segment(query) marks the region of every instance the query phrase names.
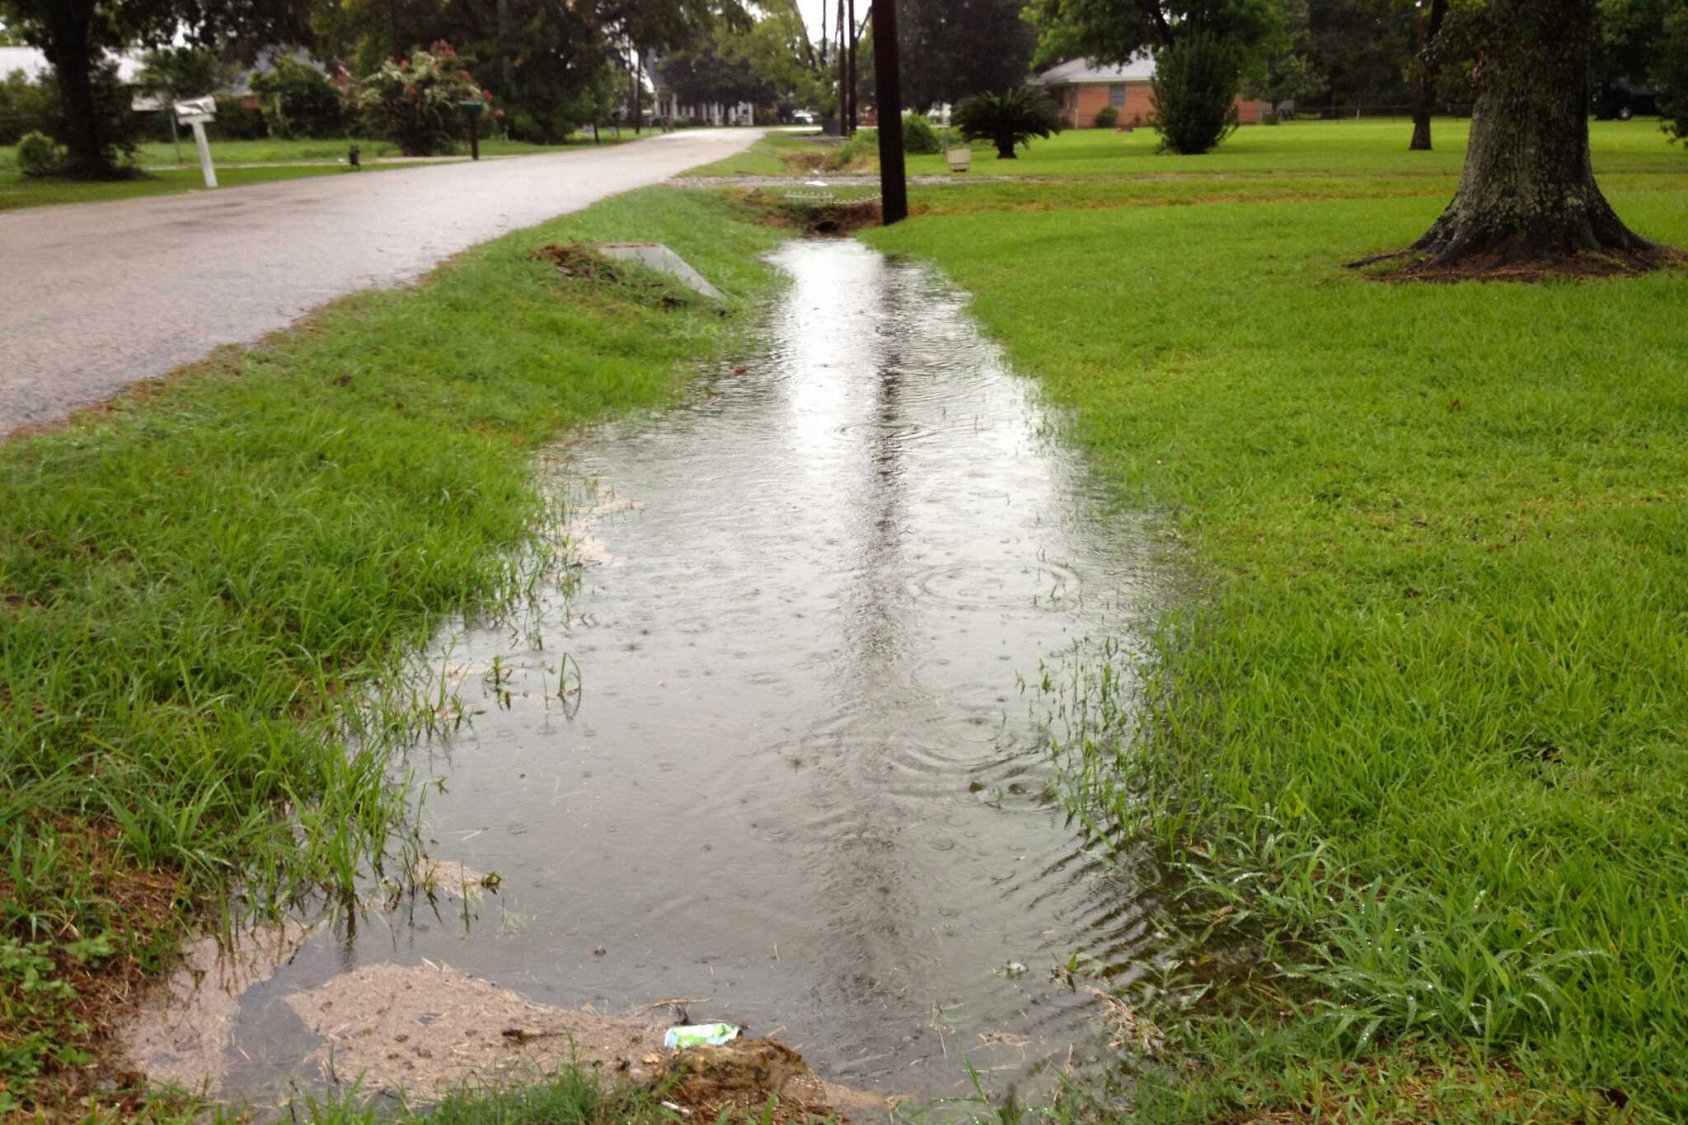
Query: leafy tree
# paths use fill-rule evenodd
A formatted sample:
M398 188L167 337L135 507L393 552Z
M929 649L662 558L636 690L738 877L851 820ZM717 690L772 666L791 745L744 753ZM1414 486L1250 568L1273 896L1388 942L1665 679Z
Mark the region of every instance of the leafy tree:
M898 11L899 55L904 61L900 84L906 105L921 109L944 103L955 103L972 94L1013 88L1025 81L1037 44L1037 31L1021 17L1025 0L900 0Z
M836 116L838 108L836 85L836 56L828 52L826 43L817 46L810 34L796 0L770 0L762 6L762 16L734 38L733 53L744 61L754 75L771 87L777 100L790 106L815 110L826 116ZM873 85L867 76L872 53L866 40L858 48L858 64L864 101L870 101Z
M963 100L954 110L952 121L965 140L988 139L995 145L999 159L1016 159L1016 146L1029 144L1032 137L1048 137L1061 129L1055 104L1041 87L1019 86L999 94L989 93L977 94Z
M1600 31L1598 0L1488 0L1471 11L1479 68L1470 142L1458 191L1439 221L1414 246L1442 266L1478 259L1505 261L1549 260L1581 252L1646 252L1652 247L1621 222L1595 182L1590 157L1587 105L1591 62Z
M33 80L23 70L14 70L8 75L0 76L0 145L13 145L27 132L56 130L59 117L59 102L55 83Z
M156 95L168 102L212 94L222 84L223 66L216 53L203 48L191 47L166 47L146 51L142 57L142 66L135 84L142 91Z
M693 49L664 58L659 66L662 82L673 90L682 104L732 103L745 102L761 105L776 101L776 90L772 83L758 75L729 29L721 28L708 40Z
M1237 125L1235 98L1238 86L1239 63L1235 52L1228 42L1208 33L1182 36L1156 53L1157 69L1152 80L1156 110L1156 129L1161 134L1160 149L1186 155L1202 155L1218 145Z
M1210 120L1215 83L1222 85L1227 108L1243 87L1245 68L1260 73L1275 50L1284 47L1284 0L1033 0L1029 13L1042 30L1038 56L1045 61L1081 55L1105 64L1123 64L1144 53L1155 53L1158 70L1170 65L1179 69L1175 79L1157 85L1157 116L1176 122L1174 135L1163 130L1163 147L1178 151L1205 151L1222 138L1226 130L1222 123L1214 130L1194 124ZM1170 54L1186 41L1201 41L1202 48ZM1201 137L1213 131L1213 140L1204 147L1188 150L1185 145L1201 145ZM1186 96L1195 100L1186 106L1177 100Z
M1236 50L1252 58L1264 52L1278 37L1282 23L1282 0L1052 0L1033 0L1026 12L1040 31L1037 65L1083 56L1105 64L1124 64L1139 55L1166 47L1182 36L1199 34L1230 42Z
M137 43L163 45L182 33L199 44L226 39L255 43L281 42L304 35L307 0L0 0L0 20L30 43L41 48L53 66L60 94L67 173L84 177L108 177L122 173L117 158L125 140L121 134L131 114L114 115L111 111L112 80L102 78L101 51Z
M415 49L407 59L388 61L361 82L359 91L365 116L379 134L397 142L405 156L424 156L450 151L463 129L465 101L491 102L491 94L478 86L449 43L440 41L427 50Z
M265 124L271 136L284 139L295 138L325 139L344 136L346 115L344 100L339 90L322 71L306 62L287 56L276 58L268 71L254 76L251 82L253 93L258 97Z

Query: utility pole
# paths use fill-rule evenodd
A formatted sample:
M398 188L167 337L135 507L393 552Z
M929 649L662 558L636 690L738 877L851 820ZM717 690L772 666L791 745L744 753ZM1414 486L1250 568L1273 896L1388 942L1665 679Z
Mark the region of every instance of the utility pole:
M877 130L881 172L882 221L887 226L906 219L908 210L903 140L895 0L872 0L876 94L879 121Z
M849 105L848 66L849 51L846 39L845 16L845 0L838 0L836 9L838 34L838 86L839 106L838 119L839 135L843 137L848 136Z
M848 11L847 18L847 27L849 34L848 51L848 76L849 98L846 135L851 136L857 131L859 120L858 76L857 55L858 39L855 12L855 0L847 0Z

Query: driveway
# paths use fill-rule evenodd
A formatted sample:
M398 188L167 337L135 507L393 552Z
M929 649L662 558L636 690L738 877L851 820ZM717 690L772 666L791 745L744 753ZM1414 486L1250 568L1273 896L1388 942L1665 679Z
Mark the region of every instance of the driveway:
M761 129L687 130L618 146L483 162L314 178L196 194L0 213L0 435L61 416L231 343L248 343L287 325L312 308L359 289L405 283L467 247L732 154L752 143Z

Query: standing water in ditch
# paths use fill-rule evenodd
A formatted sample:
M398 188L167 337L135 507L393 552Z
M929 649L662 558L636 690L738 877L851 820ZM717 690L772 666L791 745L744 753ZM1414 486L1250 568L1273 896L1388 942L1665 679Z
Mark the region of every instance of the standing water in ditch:
M1130 636L1150 602L1142 524L1098 516L1081 461L1052 436L1028 382L1012 373L966 315L962 297L924 266L894 262L850 240L789 243L773 260L792 278L744 372L711 379L678 408L585 431L541 466L565 506L577 564L569 581L514 627L456 629L432 651L474 718L446 740L415 748L410 765L445 784L425 802L424 835L430 856L501 877L496 895L391 915L371 910L354 934L319 932L231 1012L224 1096L273 1099L334 1022L337 973L378 964L446 966L544 1003L620 1013L682 997L692 1020L728 1020L794 1045L826 1079L920 1098L968 1093L967 1060L994 1091L1094 1052L1097 998L1050 975L1075 950L1100 959L1117 986L1161 953L1145 897L1090 855L1061 812L1033 713L1039 672L1086 638Z

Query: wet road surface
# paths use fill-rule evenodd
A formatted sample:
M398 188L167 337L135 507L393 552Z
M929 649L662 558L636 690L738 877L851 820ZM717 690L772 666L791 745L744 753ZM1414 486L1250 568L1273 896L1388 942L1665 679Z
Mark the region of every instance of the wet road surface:
M242 1002L223 1093L273 1099L292 1081L322 1082L308 1058L322 1043L287 1000L361 964L446 965L545 1003L621 1013L663 998L688 998L690 1019L738 1021L795 1045L828 1080L919 1096L966 1094L968 1059L996 1092L1096 1048L1096 997L1051 978L1050 968L1080 950L1105 962L1113 985L1126 986L1166 953L1147 895L1089 850L1047 796L1052 777L1037 725L1039 673L1094 637L1128 637L1157 599L1143 525L1099 514L1080 459L1056 439L1028 381L1012 373L967 317L961 297L924 266L894 263L852 240L789 243L774 259L794 280L770 313L768 338L743 375L718 374L679 408L586 431L541 467L567 505L575 578L509 626L447 629L427 656L473 713L472 727L411 752L407 765L446 784L427 797L423 838L434 857L503 879L466 921L444 900L438 915L371 912L352 936L322 932Z
M130 383L162 374L223 344L251 342L326 302L363 288L403 283L469 246L726 156L751 144L761 129L686 130L625 145L483 162L323 177L184 195L0 213L0 436L111 396Z

